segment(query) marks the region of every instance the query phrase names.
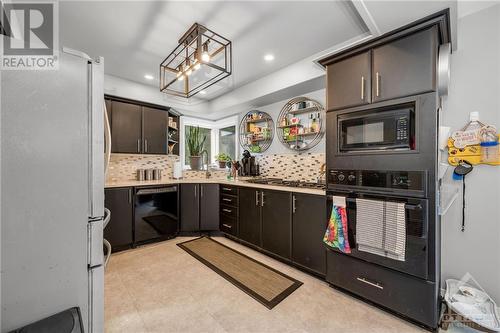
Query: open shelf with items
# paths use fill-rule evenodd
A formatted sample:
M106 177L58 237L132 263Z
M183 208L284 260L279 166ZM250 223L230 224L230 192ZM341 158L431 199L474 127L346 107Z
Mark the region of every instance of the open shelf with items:
M253 153L261 153L268 149L272 142L274 134L274 122L269 114L256 110L251 110L242 119L240 123L239 136L241 147L248 150Z
M324 134L325 124L325 111L323 106L317 101L304 97L299 97L291 100L285 104L278 117L277 124L277 132L280 142L288 148L295 151L303 151L311 148L318 144Z
M179 155L179 138L180 140L179 133L179 115L175 113L169 112L167 135L168 135L168 153L171 154L175 155Z

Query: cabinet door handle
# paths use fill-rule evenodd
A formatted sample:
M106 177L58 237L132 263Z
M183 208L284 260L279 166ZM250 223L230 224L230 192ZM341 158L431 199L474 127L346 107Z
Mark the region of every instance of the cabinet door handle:
M261 207L263 207L265 202L264 199L264 193L262 190L261 195Z
M229 229L232 229L232 226L227 224L222 224L223 226Z
M361 277L357 277L356 279L361 282L376 288L383 290L384 288L379 283L375 282L371 282L369 281L365 278Z
M224 212L231 213L232 211L233 210L225 209L226 208L222 209Z
M200 185L200 197L203 197L203 187L204 189L203 185Z
M231 192L232 191L231 188L224 187L222 188L224 191L228 191Z
M129 189L128 194L128 201L131 205L132 201L132 191L133 190Z
M222 200L228 202L232 202L232 200L227 198L222 198Z
M137 142L137 152L140 153L140 139L138 139Z
M255 193L256 197L255 195L256 206L259 206L259 193L257 190Z
M365 81L364 76L361 76L361 100L364 100L365 98Z
M292 212L295 213L296 211L296 198L294 194L292 197Z
M197 195L197 185L195 185L194 188L194 196L196 199Z
M144 143L145 149L146 154L148 150L148 142L146 138Z
M379 97L380 93L380 77L381 77L379 73L380 72L376 72L376 96Z

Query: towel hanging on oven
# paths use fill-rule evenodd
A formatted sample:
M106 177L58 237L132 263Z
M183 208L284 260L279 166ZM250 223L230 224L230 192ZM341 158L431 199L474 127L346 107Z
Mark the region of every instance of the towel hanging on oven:
M346 209L346 202L345 197L334 196L333 199L332 212L329 221L328 226L323 239L324 243L331 247L336 248L345 253L352 253L349 245L348 236L347 218Z
M406 235L406 226L405 203L362 199L356 199L356 241L358 246L358 250L401 261L405 261Z

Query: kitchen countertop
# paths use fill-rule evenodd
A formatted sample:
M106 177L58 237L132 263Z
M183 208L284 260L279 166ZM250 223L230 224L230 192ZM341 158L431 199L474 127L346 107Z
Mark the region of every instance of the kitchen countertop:
M217 184L237 186L283 191L319 195L326 195L325 190L305 188L282 186L259 184L250 183L243 180L208 179L204 178L198 178L194 179L179 179L181 180L168 179L152 181L138 181L134 180L112 181L106 182L105 188L132 187L146 186L165 185L188 183L200 183Z

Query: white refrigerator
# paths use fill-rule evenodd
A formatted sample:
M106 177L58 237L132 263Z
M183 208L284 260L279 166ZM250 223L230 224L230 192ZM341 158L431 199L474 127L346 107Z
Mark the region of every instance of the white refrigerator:
M92 59L83 53L73 51L60 53L58 70L6 71L1 72L1 317L1 332L7 332L72 307L79 307L82 315L84 332L104 332L104 285L103 224L110 218L104 207L105 158L104 147L104 64L102 58Z

